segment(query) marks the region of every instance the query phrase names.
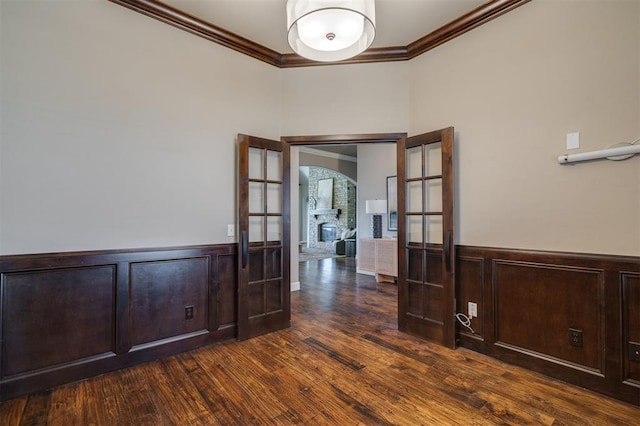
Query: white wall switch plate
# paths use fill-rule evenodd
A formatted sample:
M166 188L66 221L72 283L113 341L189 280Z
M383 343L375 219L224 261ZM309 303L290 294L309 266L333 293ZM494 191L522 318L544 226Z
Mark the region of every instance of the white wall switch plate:
M233 224L228 224L227 227L227 236L231 237L235 236L235 225Z
M566 139L566 149L575 149L579 148L580 136L579 132L576 132L572 133L568 133Z

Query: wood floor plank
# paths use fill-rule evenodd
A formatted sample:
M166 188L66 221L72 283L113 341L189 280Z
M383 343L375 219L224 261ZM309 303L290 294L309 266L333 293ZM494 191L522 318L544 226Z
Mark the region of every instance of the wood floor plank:
M0 403L0 425L17 425L21 424L22 417L26 406L27 398L18 398Z
M0 406L1 426L26 425L104 425L108 426L221 425L459 425L639 425L640 408L587 391L462 348L453 351L397 331L397 286L376 284L373 277L355 274L353 258L301 263L301 290L292 294L292 328L241 342L225 342L87 380L4 402Z
M22 425L35 425L46 424L50 407L51 391L43 391L34 393L26 397L26 403L22 417L19 424Z
M194 385L195 391L199 394L206 405L209 411L216 419L218 424L227 425L237 424L242 417L242 411L229 398L224 391L219 388L220 384L209 375L206 370L200 365L193 352L188 352L177 356L177 360L188 373L190 379Z

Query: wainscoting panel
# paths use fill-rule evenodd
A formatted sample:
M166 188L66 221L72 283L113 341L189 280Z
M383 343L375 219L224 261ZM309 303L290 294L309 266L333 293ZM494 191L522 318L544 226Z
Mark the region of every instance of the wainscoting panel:
M7 256L0 256L1 291L0 304L0 400L78 380L234 337L236 333L236 245L229 244L161 249L82 252Z
M636 357L633 361L634 356L640 349L640 274L634 274L625 272L621 274L622 291L623 299L622 309L623 319L623 341L625 345L623 349L623 377L627 384L640 387L640 357Z
M458 312L467 313L467 301L477 301L479 317L472 320L473 334L458 323L459 344L464 347L600 392L636 405L640 405L640 362L635 361L632 350L640 340L640 258L631 257L502 249L460 246L457 255Z
M201 257L193 259L180 259L164 261L132 263L130 268L131 302L131 338L134 351L138 345L148 346L164 339L177 337L200 331L206 332L208 328L209 309L208 302L210 275L208 257Z
M218 297L212 298L213 307L217 312L215 324L211 325L212 329L219 330L235 327L237 316L237 256L234 254L217 255L217 264L216 269L217 273L214 277L214 292Z
M99 356L115 355L113 340L115 320L115 266L110 265L83 268L57 269L2 274L2 379L42 369L58 367L63 364Z
M603 271L525 262L501 261L495 260L493 264L493 279L495 339L496 343L519 350L568 362L598 374L603 374L603 363L604 345L602 329L605 320L599 306L603 305L604 287ZM575 336L576 343L570 340L571 330L580 337Z
M478 316L471 319L470 326L473 332L460 324L457 325L459 332L482 339L483 333L483 320L485 313L485 305L482 303L484 291L484 259L475 257L458 256L456 267L456 292L457 312L468 315L468 302L476 303Z

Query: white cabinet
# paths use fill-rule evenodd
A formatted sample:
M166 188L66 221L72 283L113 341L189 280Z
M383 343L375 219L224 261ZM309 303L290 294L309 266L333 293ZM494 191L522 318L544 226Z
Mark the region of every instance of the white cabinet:
M394 278L397 277L398 266L397 249L397 239L385 238L378 239L368 238L362 238L359 240L358 259L358 272L367 274L375 275L377 282L395 282Z

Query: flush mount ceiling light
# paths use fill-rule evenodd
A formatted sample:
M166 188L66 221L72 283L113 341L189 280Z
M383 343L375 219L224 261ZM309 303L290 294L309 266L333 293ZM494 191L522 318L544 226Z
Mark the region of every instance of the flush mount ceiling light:
M370 46L375 36L375 9L374 0L287 0L287 12L288 42L292 49L299 55L312 60L327 62L344 60L360 54Z

